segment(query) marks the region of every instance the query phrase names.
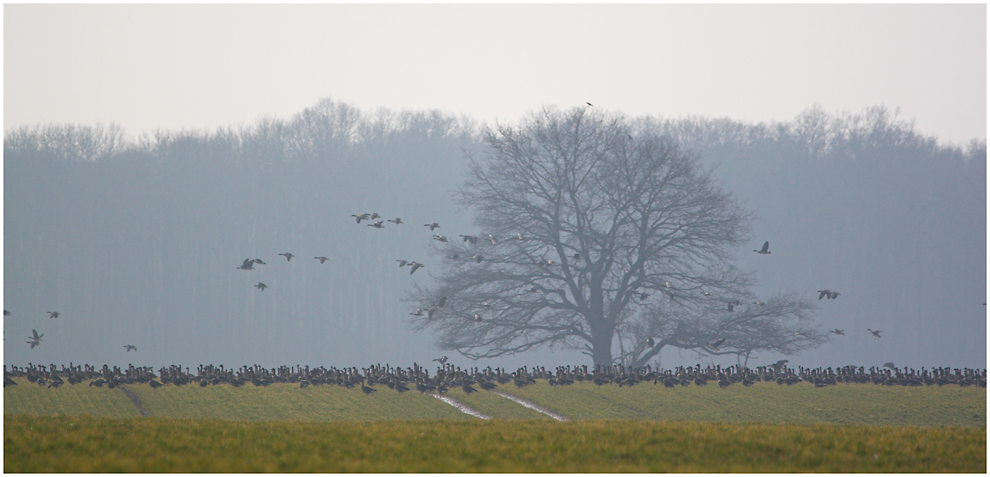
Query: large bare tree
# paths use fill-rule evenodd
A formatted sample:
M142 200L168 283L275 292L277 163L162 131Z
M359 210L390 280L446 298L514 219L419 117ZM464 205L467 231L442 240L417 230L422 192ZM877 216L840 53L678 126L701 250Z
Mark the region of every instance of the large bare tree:
M596 364L612 365L617 334L624 331L633 344L645 342L654 331L648 324L659 319L661 306L683 320L704 320L711 316L731 317L726 303L748 298L753 279L734 268L728 250L747 239L749 215L730 194L720 189L695 156L683 152L670 140L649 129L635 130L626 117L586 108L565 111L546 109L526 117L518 126L500 125L484 131L487 153L482 160L472 160L466 180L458 192L458 203L474 210L479 233L434 242L432 252L444 263L432 287L415 289L410 299L426 312L410 318L417 329L434 329L439 347L457 351L469 358L495 357L545 346L584 350ZM796 311L785 306L765 316L778 319ZM678 339L677 346L704 346L703 342ZM637 359L650 354L641 350Z

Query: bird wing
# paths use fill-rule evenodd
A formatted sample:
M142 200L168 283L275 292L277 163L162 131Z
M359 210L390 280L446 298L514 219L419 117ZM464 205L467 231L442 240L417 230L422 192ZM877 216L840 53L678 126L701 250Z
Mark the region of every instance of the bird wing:
M769 243L770 242L766 241L765 242L763 246L761 251L763 252L767 252L768 251Z

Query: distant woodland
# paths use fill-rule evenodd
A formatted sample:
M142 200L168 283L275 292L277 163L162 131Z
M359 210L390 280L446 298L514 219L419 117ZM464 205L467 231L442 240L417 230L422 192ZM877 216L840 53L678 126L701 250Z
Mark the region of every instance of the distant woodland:
M4 132L4 255L5 363L227 364L364 366L371 363L424 364L439 356L432 337L411 332L407 319L413 305L406 300L413 281L427 281L434 265L426 252L431 232L422 225L436 220L447 237L477 232L469 211L455 207L452 198L470 158L485 154L478 123L437 111L365 111L327 98L288 119L265 118L248 127L147 133L131 140L116 126L46 124ZM637 127L662 131L711 166L722 185L755 213L751 246L740 248L737 265L755 275L764 294L786 289L814 296L822 287L842 292L840 299L817 301L815 316L823 329L844 328L847 334L791 359L791 363L819 366L876 365L889 360L900 366L980 366L986 359L986 142L943 146L883 106L838 115L813 106L789 122L752 124L724 118L638 118ZM516 357L512 364L588 364L585 356L541 351ZM674 350L661 355L662 366L707 362L707 358ZM377 229L351 217L367 211L406 222ZM412 275L396 266L397 259L418 260L427 266ZM43 344L33 350L22 343L33 329L46 333ZM236 270L246 257L264 260L252 270ZM771 244L771 257L751 253L767 239ZM751 359L751 366L779 359L770 354ZM885 330L879 340L866 333L867 328ZM126 344L137 345L138 353L125 353ZM270 287L262 292L252 286L261 281ZM60 311L60 318L49 319L46 311ZM290 262L277 254L296 254Z

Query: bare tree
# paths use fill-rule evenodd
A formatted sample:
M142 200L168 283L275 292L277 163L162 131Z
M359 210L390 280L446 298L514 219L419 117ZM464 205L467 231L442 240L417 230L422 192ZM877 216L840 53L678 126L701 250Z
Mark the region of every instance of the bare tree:
M612 364L615 338L645 341L648 336L636 331L634 319L643 320L650 307L676 300L678 312L706 322L717 307L747 297L753 279L734 268L727 250L745 240L751 215L713 182L711 170L702 170L696 158L679 150L675 143L650 129L634 130L625 116L578 108L565 112L550 108L529 116L517 127L499 125L484 132L488 155L481 162L472 159L467 177L457 196L460 204L474 209L481 233L448 243L434 242L432 252L444 260L433 288L417 288L409 300L434 312L409 318L417 329L434 328L440 348L455 350L472 359L522 352L543 345L585 350L596 364Z
M747 360L753 352L771 351L789 355L827 342L827 335L810 324L809 312L815 308L809 301L798 298L795 293L779 294L760 302L748 293L730 300L715 299L699 302L690 302L674 299L664 303L652 305L635 320L627 321L618 336L624 341L622 363L633 366L643 366L660 353L667 346L691 350L710 355L736 354ZM731 301L733 311L728 310Z

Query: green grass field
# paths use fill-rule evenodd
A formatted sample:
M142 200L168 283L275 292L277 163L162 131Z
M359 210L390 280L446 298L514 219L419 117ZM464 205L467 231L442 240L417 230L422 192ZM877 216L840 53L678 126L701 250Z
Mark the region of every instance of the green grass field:
M856 426L665 422L620 420L559 422L546 420L472 420L303 422L299 421L250 422L201 419L133 418L102 418L81 416L37 416L4 414L4 472L606 472L986 472L986 429L976 427Z

